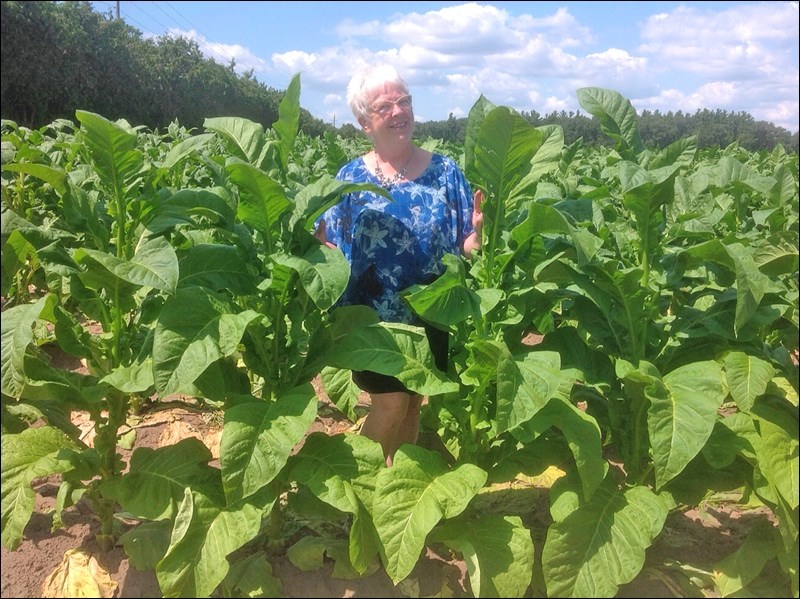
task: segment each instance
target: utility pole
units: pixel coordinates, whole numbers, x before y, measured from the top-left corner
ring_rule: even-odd
[[[119,20],[120,18],[120,1],[118,0],[116,2],[116,19]]]

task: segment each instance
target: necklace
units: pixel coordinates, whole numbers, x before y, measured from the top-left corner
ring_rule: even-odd
[[[376,161],[375,174],[381,186],[388,190],[390,188],[397,182],[405,178],[411,161],[413,158],[415,152],[416,146],[412,146],[412,152],[407,162],[403,168],[396,172],[396,174],[392,177],[387,177],[383,172],[380,166],[377,153],[376,154]]]

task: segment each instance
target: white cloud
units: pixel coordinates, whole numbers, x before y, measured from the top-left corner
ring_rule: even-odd
[[[545,99],[543,106],[543,110],[538,112],[543,115],[549,114],[555,112],[570,111],[571,109],[570,103],[562,99],[552,96]]]
[[[523,32],[508,26],[509,17],[507,13],[492,6],[470,3],[421,14],[415,12],[398,18],[386,25],[383,32],[389,40],[402,45],[420,46],[436,52],[452,55],[490,54],[519,46],[526,41]]]
[[[233,59],[235,66],[234,71],[240,74],[251,70],[256,74],[265,72],[267,62],[252,53],[249,49],[237,44],[226,44],[208,41],[205,36],[193,30],[186,31],[173,28],[168,31],[168,35],[176,38],[182,37],[196,42],[201,52],[216,61],[227,66]]]
[[[704,108],[749,112],[756,120],[766,120],[793,131],[798,131],[798,2],[763,2],[734,7],[720,12],[703,11],[685,6],[671,13],[653,16],[643,25],[641,53],[651,56],[650,64],[655,72],[683,71],[698,79],[695,89],[681,92],[670,90],[645,99],[648,104],[667,108],[667,100],[673,100],[672,109],[693,110]]]
[[[600,46],[601,31],[592,31],[593,21],[581,22],[565,7],[543,16],[536,3],[529,3],[528,14],[516,15],[492,5],[471,2],[426,12],[398,13],[384,21],[348,19],[334,26],[343,43],[316,50],[309,48],[271,55],[272,74],[285,77],[301,71],[304,92],[324,98],[321,118],[352,119],[343,97],[349,76],[364,64],[383,60],[396,61],[413,91],[420,121],[427,115],[439,121],[451,114],[464,116],[482,93],[492,102],[546,115],[554,111],[579,111],[576,92],[581,87],[595,86],[613,89],[630,99],[636,109],[694,112],[702,108],[749,112],[756,120],[767,120],[793,131],[798,131],[798,2],[735,3],[717,11],[682,6],[647,18],[622,38]],[[246,53],[235,59],[239,65],[246,61]],[[242,51],[235,47],[225,47],[229,52]]]
[[[358,22],[348,18],[340,22],[335,28],[337,35],[342,38],[361,37],[377,37],[380,35],[381,27],[380,21],[374,20],[366,22]]]
[[[644,24],[641,34],[644,42],[638,50],[653,57],[653,68],[667,71],[674,69],[683,70],[714,79],[775,76],[792,66],[791,56],[797,57],[798,29],[798,4],[789,2],[771,2],[732,8],[721,12],[703,11],[688,7],[677,8],[673,13],[653,16]]]

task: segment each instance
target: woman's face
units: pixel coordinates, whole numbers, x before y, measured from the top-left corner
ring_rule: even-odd
[[[366,133],[374,138],[376,145],[380,142],[390,142],[396,140],[411,140],[414,126],[414,116],[411,96],[401,87],[394,85],[388,85],[377,91],[369,105],[368,115],[362,125]]]

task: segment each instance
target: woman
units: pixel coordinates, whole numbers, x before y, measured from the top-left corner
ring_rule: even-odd
[[[373,145],[372,150],[348,163],[337,174],[338,180],[373,183],[387,189],[394,202],[372,192],[358,192],[344,195],[341,202],[324,213],[318,222],[316,234],[320,241],[342,250],[351,267],[351,278],[339,304],[361,304],[371,306],[383,321],[421,324],[399,294],[410,285],[431,282],[444,271],[442,257],[446,252],[470,257],[479,246],[482,221],[480,190],[473,196],[466,178],[452,159],[419,148],[413,144],[414,117],[412,97],[406,84],[393,66],[383,65],[365,70],[352,78],[347,89],[348,102],[356,119]],[[371,408],[360,433],[381,444],[387,465],[391,466],[395,450],[404,443],[416,443],[422,396],[409,390],[395,378],[368,371],[353,371],[353,381],[371,397]],[[438,369],[447,370],[448,334],[425,326]]]

